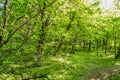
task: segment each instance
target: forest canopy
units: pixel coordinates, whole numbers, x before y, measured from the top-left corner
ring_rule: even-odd
[[[0,79],[14,80],[18,79],[27,80],[33,79],[42,80],[65,80],[63,79],[73,80],[74,75],[71,77],[67,78],[56,79],[60,76],[54,78],[52,71],[55,73],[57,71],[56,67],[62,69],[64,68],[62,62],[55,62],[56,59],[60,57],[60,61],[66,62],[63,59],[71,60],[73,63],[69,65],[67,66],[70,68],[69,73],[73,68],[77,71],[78,67],[73,67],[74,62],[74,64],[79,64],[73,60],[79,61],[79,58],[87,60],[86,57],[92,56],[90,58],[91,60],[94,55],[96,58],[113,56],[109,58],[116,63],[115,59],[119,59],[120,55],[120,25],[120,10],[119,12],[120,6],[120,0],[111,0],[111,2],[107,0],[0,0],[0,65],[1,63],[0,72]],[[105,59],[101,58],[101,64],[104,63]],[[76,74],[75,80],[81,80],[81,78],[78,78]],[[74,56],[80,57],[76,59]],[[70,76],[66,72],[66,76]],[[85,56],[83,58],[79,56]],[[91,78],[87,80],[92,80]],[[58,66],[62,66],[61,68]],[[56,75],[58,74],[60,73],[56,73]],[[85,63],[82,64],[85,65]],[[86,80],[88,79],[83,79]]]

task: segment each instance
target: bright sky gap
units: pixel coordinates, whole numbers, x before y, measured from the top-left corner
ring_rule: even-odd
[[[114,4],[113,0],[101,0],[101,5],[102,9],[112,9],[114,6]]]

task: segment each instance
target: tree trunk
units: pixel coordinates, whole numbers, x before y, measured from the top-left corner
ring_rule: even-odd
[[[61,48],[63,44],[63,41],[61,39],[60,43],[59,43],[57,48],[54,54],[55,57]]]
[[[116,33],[115,31],[114,40],[114,51],[115,57],[117,53],[115,52],[117,52],[116,47]]]
[[[75,52],[76,40],[76,35],[73,39],[71,51],[70,52],[74,54]]]
[[[96,50],[97,54],[98,56],[98,54],[99,42],[97,38],[96,43],[96,48],[97,52]]]
[[[118,47],[117,50],[117,52],[115,56],[116,59],[119,59],[120,55],[120,47]]]
[[[45,36],[44,29],[42,29],[42,33],[38,35],[40,36],[39,37],[37,49],[37,61],[40,62],[42,61],[43,49],[45,40]]]
[[[91,51],[91,43],[92,43],[90,39],[89,42],[88,47],[89,45],[88,50],[89,51]]]
[[[6,29],[7,21],[7,10],[8,0],[6,0],[4,1],[3,10],[3,20],[2,27],[0,31],[0,47],[2,47],[3,38],[4,32],[5,27]]]
[[[108,41],[108,34],[107,32],[105,43],[105,55],[107,53],[107,49]]]
[[[45,42],[46,34],[45,30],[46,28],[50,23],[49,24],[50,20],[50,15],[48,13],[46,18],[45,14],[46,15],[43,10],[41,13],[41,17],[40,15],[42,24],[40,31],[39,29],[40,34],[39,32],[39,38],[37,48],[37,59],[38,63],[43,61],[42,60],[42,59],[44,47]],[[45,19],[45,20],[44,21],[44,19]]]
[[[65,41],[63,51],[66,52],[67,46],[68,43],[66,42]]]

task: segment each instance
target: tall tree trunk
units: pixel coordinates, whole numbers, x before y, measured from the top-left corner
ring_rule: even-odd
[[[68,43],[66,42],[65,41],[63,51],[66,52],[67,46]]]
[[[98,56],[99,51],[98,53],[99,45],[99,40],[97,38],[96,43],[96,48],[97,52],[96,50],[97,54]]]
[[[102,42],[102,51],[104,51],[104,49],[105,39],[103,37]]]
[[[46,32],[45,33],[46,28],[50,23],[50,15],[48,14],[46,18],[45,15],[44,11],[42,12],[41,13],[41,17],[40,15],[42,24],[40,31],[39,29],[40,34],[39,32],[39,38],[37,48],[37,61],[40,62],[42,61],[42,59],[44,47],[45,42]],[[45,20],[44,21],[44,19],[45,19]]]
[[[107,53],[107,49],[108,41],[108,31],[106,35],[105,46],[105,55]]]
[[[117,52],[116,45],[116,38],[117,40],[116,35],[116,30],[114,33],[114,53],[116,57]]]
[[[54,54],[55,57],[61,48],[63,44],[63,41],[60,41],[56,50]]]
[[[40,62],[42,60],[43,50],[44,45],[45,41],[45,25],[43,25],[42,24],[41,33],[39,33],[39,37],[37,49],[37,53],[38,61]]]
[[[74,54],[75,52],[76,40],[76,35],[73,39],[71,51],[70,52]]]
[[[113,50],[115,57],[117,53],[116,46],[116,38],[117,40],[116,35],[116,30],[114,25],[113,27],[113,34],[114,46],[114,52]]]
[[[106,55],[107,51],[107,42],[108,40],[105,41],[105,47],[104,52]]]
[[[116,59],[119,59],[120,55],[120,47],[118,46],[116,55],[115,56]]]
[[[91,42],[92,44],[91,40],[89,40],[88,49],[88,51],[91,51]]]
[[[39,63],[42,59],[43,51],[44,43],[44,39],[40,39],[42,40],[38,40],[37,53],[37,58],[38,56],[37,60]]]
[[[4,29],[6,28],[7,22],[7,10],[8,0],[6,0],[4,1],[3,10],[3,20],[2,27],[0,31],[0,48],[3,41]]]

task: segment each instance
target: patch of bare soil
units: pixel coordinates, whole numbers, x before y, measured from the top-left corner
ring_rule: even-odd
[[[106,67],[99,69],[100,68],[90,69],[92,70],[88,71],[88,74],[84,76],[84,80],[112,80],[110,78],[114,77],[114,76],[119,74],[120,76],[120,64],[119,66],[117,65],[116,65],[112,67]]]

